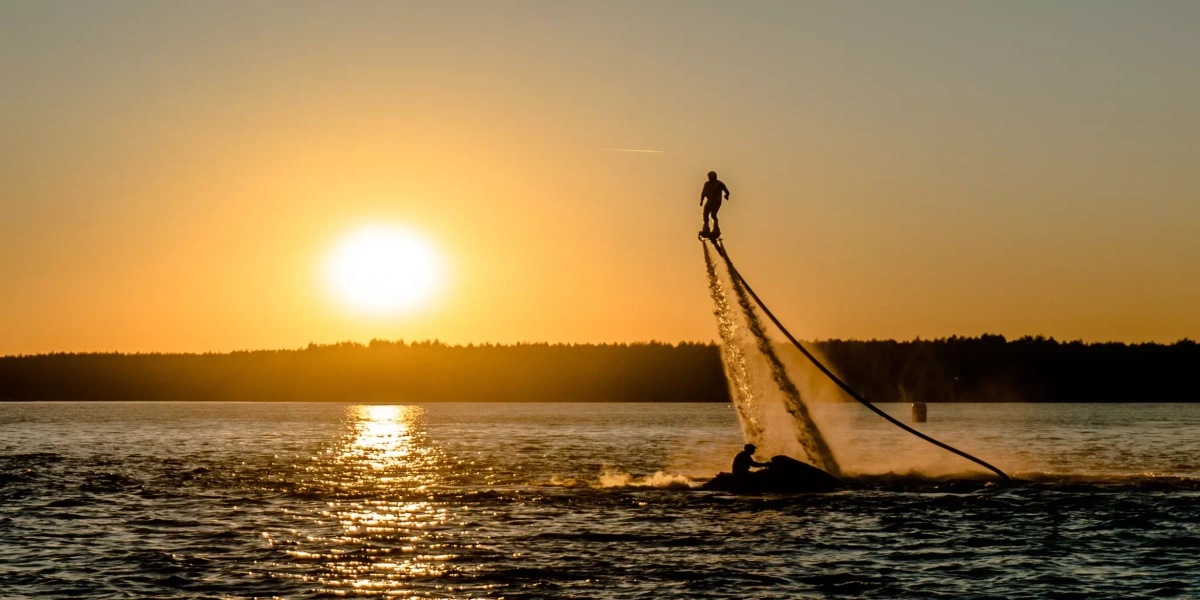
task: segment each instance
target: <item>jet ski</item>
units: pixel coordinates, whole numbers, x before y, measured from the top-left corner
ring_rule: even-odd
[[[743,494],[755,494],[768,493],[773,494],[820,493],[833,491],[840,488],[841,484],[835,477],[820,469],[787,456],[780,455],[772,458],[767,467],[739,478],[731,473],[722,472],[701,486],[702,490],[722,491]]]

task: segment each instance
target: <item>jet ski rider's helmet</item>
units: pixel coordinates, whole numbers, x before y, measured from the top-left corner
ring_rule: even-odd
[[[717,180],[717,174],[715,171],[712,171],[708,172],[707,176],[710,181],[714,181]]]
[[[745,451],[753,453],[756,450],[756,446],[753,444],[747,444],[743,447]]]

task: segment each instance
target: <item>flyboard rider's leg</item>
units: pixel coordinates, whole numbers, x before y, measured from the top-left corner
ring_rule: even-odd
[[[722,203],[720,199],[710,200],[706,205],[706,216],[711,213],[712,223],[712,228],[711,235],[713,239],[719,238],[721,233],[718,218],[718,213]]]
[[[703,227],[699,234],[703,237],[707,237],[710,235],[709,218],[710,214],[711,200],[707,200],[704,205],[703,212]]]

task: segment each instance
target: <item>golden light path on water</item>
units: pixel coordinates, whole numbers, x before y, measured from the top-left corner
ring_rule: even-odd
[[[327,508],[316,515],[318,523],[337,527],[326,540],[309,535],[300,545],[321,548],[315,552],[295,549],[288,552],[297,559],[320,562],[322,575],[313,580],[319,592],[341,595],[412,596],[411,581],[416,578],[442,577],[447,573],[446,562],[457,556],[450,552],[450,533],[441,531],[450,519],[445,504],[420,499],[430,485],[439,482],[440,451],[425,442],[417,427],[425,412],[421,407],[368,405],[347,408],[348,433],[309,469],[317,470],[324,485],[337,491],[335,500],[326,503]]]

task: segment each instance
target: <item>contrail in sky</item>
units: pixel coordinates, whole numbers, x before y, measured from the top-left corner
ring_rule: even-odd
[[[622,152],[643,153],[652,153],[659,154],[666,152],[662,150],[638,149],[610,148],[609,148],[604,149],[604,151]]]

